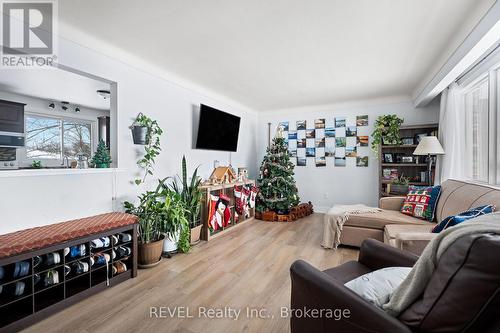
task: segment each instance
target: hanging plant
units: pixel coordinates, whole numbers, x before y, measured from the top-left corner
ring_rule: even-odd
[[[135,127],[140,127],[145,128],[145,135],[144,146],[145,154],[137,163],[140,167],[144,169],[144,176],[140,179],[136,179],[135,182],[138,185],[144,182],[148,175],[153,175],[153,170],[155,162],[155,158],[159,155],[161,151],[160,142],[160,138],[163,132],[157,121],[152,119],[141,113],[137,117],[132,127],[133,135]],[[134,142],[135,140],[135,134],[134,136]]]
[[[400,118],[396,115],[380,115],[376,120],[375,125],[375,129],[371,136],[372,136],[373,140],[372,139],[371,148],[377,157],[379,152],[379,145],[384,144],[398,145],[402,143],[400,136],[400,127],[403,123],[404,119]]]

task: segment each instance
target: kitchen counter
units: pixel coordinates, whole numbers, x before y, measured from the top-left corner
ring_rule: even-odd
[[[82,174],[109,173],[122,172],[124,169],[112,168],[101,168],[103,169],[95,168],[82,169],[62,168],[42,168],[38,169],[30,168],[25,169],[9,170],[0,170],[0,178],[9,177],[19,177],[42,176],[61,175]]]

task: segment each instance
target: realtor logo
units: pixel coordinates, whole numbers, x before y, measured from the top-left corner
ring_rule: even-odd
[[[2,15],[2,59],[1,63],[3,67],[39,67],[53,64],[55,45],[54,41],[55,29],[55,1],[32,1],[28,2],[24,1],[1,1]]]

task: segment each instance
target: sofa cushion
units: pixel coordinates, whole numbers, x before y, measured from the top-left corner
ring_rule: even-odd
[[[415,331],[436,332],[460,332],[474,319],[478,316],[498,291],[500,287],[500,241],[500,235],[483,234],[479,235],[466,236],[459,239],[443,253],[435,270],[421,298],[410,306],[400,315],[399,319]]]
[[[452,227],[463,222],[470,220],[482,215],[491,213],[495,211],[495,206],[491,205],[484,205],[468,210],[456,215],[449,216],[435,226],[432,230],[433,233],[438,233],[450,227]]]
[[[420,225],[429,224],[419,219],[405,215],[398,211],[388,210],[383,210],[377,213],[372,213],[354,214],[349,216],[349,218],[344,225],[352,227],[359,227],[383,230],[386,225],[391,224],[411,224]]]
[[[434,219],[436,206],[440,195],[441,190],[441,186],[430,186],[424,187],[414,186],[410,186],[408,193],[401,209],[401,213],[411,216],[427,220],[428,221],[433,221]]]

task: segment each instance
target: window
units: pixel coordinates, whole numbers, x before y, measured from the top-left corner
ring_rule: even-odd
[[[470,163],[466,163],[466,174],[471,179],[482,182],[488,182],[489,148],[489,82],[487,78],[467,88],[464,92],[464,102],[466,122],[466,143],[467,159]]]
[[[77,159],[78,155],[82,153],[88,157],[90,157],[92,153],[93,142],[92,137],[92,123],[88,121],[71,119],[54,118],[36,115],[31,115],[27,114],[25,122],[26,126],[26,155],[28,159],[61,160],[65,155],[71,159]]]

